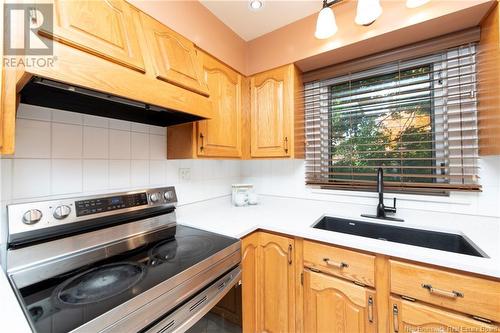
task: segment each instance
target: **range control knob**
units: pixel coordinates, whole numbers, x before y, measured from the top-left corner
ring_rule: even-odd
[[[158,193],[151,193],[149,197],[151,202],[154,203],[158,202],[159,198],[159,197]]]
[[[71,208],[69,206],[65,205],[61,205],[56,207],[53,213],[53,217],[56,219],[61,220],[67,217],[68,217],[71,212]]]
[[[23,223],[30,225],[34,224],[38,222],[42,219],[43,215],[41,211],[37,209],[32,209],[25,212],[22,219]]]
[[[166,191],[164,194],[164,196],[165,200],[169,201],[174,198],[172,197],[174,196],[172,191]]]

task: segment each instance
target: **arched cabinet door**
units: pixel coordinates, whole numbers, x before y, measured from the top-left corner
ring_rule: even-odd
[[[143,73],[145,69],[143,58],[138,39],[138,10],[123,0],[53,0],[53,27],[52,31],[40,29],[39,34],[78,49]],[[40,5],[45,2],[40,1]]]
[[[287,157],[291,156],[293,120],[294,111],[293,74],[293,65],[289,65],[255,75],[251,79],[251,157]]]
[[[293,259],[294,239],[262,232],[256,232],[244,238],[242,242],[242,267],[243,273],[242,277],[243,321],[243,332],[261,332],[276,333],[295,332],[295,271]]]
[[[197,145],[197,153],[199,156],[216,157],[241,157],[241,108],[242,78],[240,74],[208,55],[201,52],[200,57],[202,59],[204,79],[208,86],[212,106],[213,116],[211,119],[198,122]]]
[[[353,332],[362,333],[372,333],[377,332],[375,305],[375,297],[374,292],[369,289],[341,279],[323,274],[310,271],[306,269],[304,272],[304,332],[331,333],[349,333]]]
[[[391,326],[391,333],[422,332],[495,332],[500,331],[500,326],[479,321],[467,316],[426,305],[401,299],[395,297],[391,297]]]
[[[202,66],[193,43],[189,40],[155,20],[145,14],[141,13],[141,20],[151,56],[155,72],[156,78],[178,86],[205,96],[209,96],[208,88],[203,77],[202,70]]]

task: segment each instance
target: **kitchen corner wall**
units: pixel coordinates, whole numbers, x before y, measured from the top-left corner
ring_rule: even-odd
[[[222,161],[166,160],[166,128],[79,114],[21,104],[18,110],[16,129],[16,151],[14,156],[4,156],[1,160],[1,199],[2,207],[9,203],[49,199],[53,197],[76,196],[157,186],[176,185],[180,205],[188,203],[229,194],[231,189],[231,184],[239,181],[240,161]],[[190,168],[190,175],[182,179],[179,178],[179,168]]]
[[[304,180],[305,168],[304,160],[253,160],[242,162],[241,172],[242,182],[254,184],[257,193],[261,194],[279,196],[328,201],[338,203],[339,215],[350,216],[355,216],[361,213],[375,213],[375,209],[378,199],[376,193],[366,192],[320,190],[307,187]],[[444,213],[438,216],[447,216],[451,221],[456,214],[500,218],[500,156],[494,156],[480,159],[480,183],[484,190],[479,193],[453,192],[449,197],[417,195],[386,194],[387,204],[392,205],[391,200],[395,195],[398,199],[397,207],[404,216],[406,211],[416,213],[437,212]],[[440,224],[436,220],[430,223]]]

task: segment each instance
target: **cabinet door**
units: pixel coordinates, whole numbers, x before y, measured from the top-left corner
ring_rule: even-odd
[[[500,327],[478,321],[466,316],[414,302],[404,300],[391,297],[392,318],[391,323],[391,332],[395,333],[412,332],[498,332]]]
[[[265,332],[274,333],[295,331],[295,304],[294,273],[293,252],[294,240],[289,238],[265,233],[257,233],[243,240],[243,257],[242,261],[243,271],[242,281],[243,285],[243,332]]]
[[[201,62],[197,56],[195,47],[193,43],[184,37],[157,21],[151,18],[145,14],[141,13],[141,19],[155,70],[156,78],[178,86],[191,91],[207,96],[209,95],[207,85],[203,79]]]
[[[138,41],[135,17],[138,11],[123,0],[53,0],[54,10],[54,16],[53,31],[40,30],[40,34],[84,51],[112,61],[124,66],[143,72],[145,67]]]
[[[355,332],[359,333],[376,332],[377,330],[375,319],[376,317],[374,306],[375,304],[374,293],[366,288],[344,280],[326,275],[305,270],[304,273],[304,332],[333,333],[348,333]]]
[[[294,100],[293,87],[293,65],[289,65],[258,74],[251,78],[251,157],[286,157],[290,156],[291,132]]]
[[[198,156],[224,157],[241,157],[241,75],[231,69],[208,55],[202,54],[203,71],[204,77],[207,83],[213,110],[213,119],[198,122]]]

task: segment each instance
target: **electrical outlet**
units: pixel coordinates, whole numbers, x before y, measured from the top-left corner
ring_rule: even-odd
[[[182,181],[189,181],[191,178],[191,169],[189,168],[179,168],[179,180]]]

